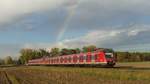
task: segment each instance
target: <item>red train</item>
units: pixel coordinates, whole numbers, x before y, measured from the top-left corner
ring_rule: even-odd
[[[84,53],[76,54],[68,55],[53,57],[45,57],[37,59],[29,60],[27,64],[28,65],[99,65],[97,66],[101,65],[114,67],[112,66],[114,66],[116,62],[115,59],[114,52],[109,50],[110,49],[105,49],[103,50],[99,50],[92,52]]]

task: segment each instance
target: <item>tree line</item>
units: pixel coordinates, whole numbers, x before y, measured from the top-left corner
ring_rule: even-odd
[[[150,52],[115,52],[115,55],[118,62],[139,62],[146,61],[150,61]]]
[[[21,49],[20,51],[20,55],[18,59],[19,60],[11,60],[13,59],[9,56],[7,56],[4,60],[0,59],[0,64],[24,64],[28,62],[28,60],[35,59],[43,57],[47,57],[47,56],[51,57],[60,56],[73,54],[77,54],[82,52],[85,53],[91,51],[95,51],[95,49],[99,49],[94,45],[88,45],[90,46],[85,46],[81,49],[77,48],[72,49],[64,48],[63,49],[57,48],[52,48],[51,51],[48,51],[44,49]],[[120,62],[137,62],[146,61],[150,61],[150,52],[116,52],[118,51],[114,52],[114,54],[116,58],[117,61]]]
[[[92,45],[88,46],[84,46],[82,49],[82,50],[78,48],[71,49],[65,48],[61,49],[57,48],[52,48],[50,52],[44,49],[40,49],[36,50],[32,49],[22,49],[20,52],[21,56],[19,58],[19,62],[20,64],[24,64],[28,62],[28,60],[35,59],[43,57],[48,57],[46,56],[50,57],[63,56],[64,55],[77,54],[83,52],[94,51],[95,48],[96,50],[96,46]]]
[[[27,49],[21,49],[20,51],[20,55],[17,61],[16,60],[12,60],[12,58],[9,56],[8,55],[5,59],[1,60],[3,59],[0,59],[0,64],[25,64],[29,61],[27,60],[35,59],[43,57],[48,57],[46,56],[51,57],[60,56],[73,54],[77,54],[83,52],[94,51],[95,48],[96,50],[96,46],[92,45],[88,45],[90,46],[85,46],[81,49],[77,48],[72,49],[64,48],[63,49],[57,48],[52,48],[51,51],[48,51],[44,49],[31,49],[25,48]],[[10,60],[8,60],[8,57],[11,59],[11,62],[12,63],[5,63],[4,61],[6,60],[10,61]]]
[[[11,56],[7,56],[7,57],[4,58],[6,59],[0,59],[0,65],[4,65],[7,64],[5,65],[14,64],[16,63],[16,60],[13,60]]]

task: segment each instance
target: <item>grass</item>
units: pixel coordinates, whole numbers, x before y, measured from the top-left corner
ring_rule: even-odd
[[[150,82],[150,62],[137,62],[131,63],[131,62],[129,63],[118,63],[116,67],[114,68],[91,68],[85,67],[79,68],[81,67],[57,67],[39,66],[27,66],[15,67],[11,67],[3,68],[0,72],[0,84],[10,84],[8,83],[4,83],[4,81],[7,82],[9,78],[12,84],[149,84]],[[1,74],[6,73],[7,73],[8,78]],[[4,79],[1,79],[2,78]]]

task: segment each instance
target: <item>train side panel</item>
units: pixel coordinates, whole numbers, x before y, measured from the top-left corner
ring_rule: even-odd
[[[62,56],[55,57],[49,58],[49,57],[38,59],[33,60],[29,60],[28,65],[77,65],[92,64],[98,64],[102,65],[100,64],[106,65],[108,64],[107,61],[106,57],[104,52],[92,52],[94,53],[89,52],[87,53],[83,53],[70,55]]]

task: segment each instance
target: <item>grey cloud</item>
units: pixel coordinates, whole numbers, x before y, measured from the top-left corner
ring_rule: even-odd
[[[66,0],[59,0],[61,1],[53,0],[20,0],[22,1],[18,0],[1,0],[0,3],[1,8],[0,9],[1,12],[0,19],[1,17],[0,24],[9,23],[7,22],[12,22],[17,18],[24,16],[27,14],[28,14],[39,11],[39,12],[42,11],[54,9],[61,6],[61,4],[62,6],[65,1],[66,3]]]
[[[116,50],[127,50],[137,51],[141,50],[146,51],[150,50],[150,40],[148,39],[150,36],[150,25],[136,25],[138,24],[130,26],[123,28],[117,27],[117,29],[113,28],[110,30],[101,29],[99,30],[94,30],[89,32],[83,36],[74,38],[72,39],[64,39],[63,41],[56,43],[34,43],[16,44],[6,44],[0,45],[0,51],[1,55],[0,57],[9,56],[7,55],[15,56],[19,56],[19,53],[20,49],[25,48],[31,48],[35,49],[42,48],[49,50],[53,47],[65,48],[63,47],[70,48],[78,48],[76,47],[82,48],[84,46],[88,45],[93,44],[99,47],[112,48]]]
[[[141,18],[145,17],[150,15],[150,5],[149,0],[82,0],[78,1],[72,0],[12,0],[14,1],[8,0],[3,0],[1,1],[0,2],[0,9],[1,13],[0,18],[0,30],[8,30],[11,28],[15,28],[13,27],[9,27],[10,23],[14,24],[19,25],[19,28],[23,28],[23,27],[20,26],[25,26],[23,30],[28,31],[34,31],[34,28],[37,28],[37,26],[40,28],[50,28],[57,29],[54,31],[59,31],[60,26],[62,25],[67,17],[67,16],[70,11],[67,11],[71,8],[78,5],[79,4],[77,8],[74,10],[75,12],[74,16],[73,16],[68,24],[68,29],[73,29],[77,31],[77,32],[81,30],[82,29],[89,30],[89,33],[84,36],[79,37],[72,39],[67,39],[61,42],[51,45],[48,43],[27,44],[21,45],[0,45],[0,53],[5,53],[9,52],[9,53],[13,54],[17,53],[19,49],[25,47],[34,48],[38,48],[42,47],[43,48],[47,48],[50,46],[72,47],[81,47],[85,45],[91,44],[95,44],[100,47],[110,47],[123,50],[123,49],[127,50],[132,47],[136,48],[137,49],[144,49],[144,48],[148,49],[150,40],[148,39],[150,36],[150,26],[145,24],[141,21]],[[34,20],[30,22],[24,22],[23,20],[32,14],[41,13],[39,12],[44,12],[50,14],[46,16],[49,18],[47,19],[49,19],[46,24],[51,24],[47,26],[53,25],[51,26],[53,27],[43,27],[44,24],[40,27],[36,21]],[[144,47],[141,45],[144,44]],[[36,25],[35,27],[32,25]],[[18,23],[21,22],[23,23]]]
[[[49,23],[54,26],[53,27],[58,29],[62,25],[67,17],[68,14],[70,9],[71,8],[75,6],[79,6],[74,10],[75,12],[68,24],[69,25],[68,28],[72,29],[76,28],[89,29],[95,28],[99,29],[102,26],[108,26],[121,24],[137,23],[141,23],[141,21],[140,19],[145,16],[149,16],[150,14],[149,10],[150,6],[149,1],[147,0],[114,0],[116,1],[112,0],[60,0],[35,0],[37,1],[29,0],[22,0],[24,1],[17,0],[13,1],[7,0],[4,1],[3,2],[2,0],[0,5],[2,6],[0,9],[2,12],[2,14],[0,16],[1,20],[0,21],[1,29],[5,30],[5,25],[6,26],[9,25],[5,23],[12,23],[17,22],[15,23],[19,24],[20,20],[24,19],[23,17],[30,15],[28,14],[43,12],[49,12],[49,16],[47,15],[48,19],[49,17]],[[26,27],[28,28],[24,30],[31,30],[34,28],[32,27]],[[6,27],[7,28],[9,29],[11,27]],[[60,11],[61,12],[56,12],[56,11]],[[55,26],[58,25],[60,26]]]
[[[53,10],[57,10],[62,8],[66,9],[62,11],[69,12],[71,12],[66,10],[69,8],[78,5],[77,9],[75,10],[75,14],[72,19],[70,23],[69,21],[70,28],[79,28],[90,28],[102,26],[102,25],[117,24],[120,22],[123,22],[119,24],[121,24],[127,22],[135,22],[139,20],[137,19],[143,16],[147,16],[150,15],[149,9],[150,7],[149,1],[147,0],[114,0],[71,0],[35,0],[37,1],[31,0],[12,0],[14,1],[8,0],[4,0],[6,1],[0,1],[0,3],[1,9],[0,7],[1,12],[0,19],[1,17],[0,24],[12,22],[18,21],[17,18],[20,19],[20,17],[22,17],[35,12],[48,11]],[[57,16],[53,16],[56,17],[57,19]],[[56,14],[58,13],[57,11]],[[56,24],[57,26],[57,21]]]
[[[149,45],[150,40],[147,38],[150,37],[150,25],[134,25],[134,26],[121,29],[120,28],[116,29],[114,28],[110,30],[100,29],[101,30],[92,31],[87,34],[86,35],[79,38],[70,39],[66,39],[60,43],[66,47],[81,47],[85,45],[93,44],[98,46],[101,47],[105,47],[118,49],[120,49],[118,48],[123,49],[123,47],[132,45],[133,46],[138,50],[138,49],[142,49],[139,46],[135,47],[137,45],[141,45],[142,47],[142,44]],[[130,48],[131,47],[127,48],[130,49]]]
[[[149,10],[150,4],[148,0],[115,0],[83,0],[83,1],[79,6],[73,19],[71,25],[70,23],[70,27],[83,28],[87,28],[89,29],[98,27],[103,26],[114,25],[123,24],[138,23],[142,23],[142,22],[141,18],[145,16],[149,16],[150,14]]]

